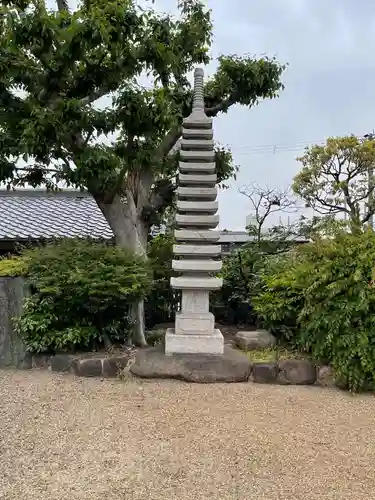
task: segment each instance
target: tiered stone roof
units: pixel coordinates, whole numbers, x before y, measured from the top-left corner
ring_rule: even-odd
[[[206,116],[204,112],[203,87],[203,70],[197,69],[194,76],[194,101],[191,115],[183,121],[182,139],[180,145],[179,184],[177,190],[177,208],[175,237],[177,242],[173,249],[175,258],[172,262],[173,269],[179,272],[180,276],[171,278],[171,286],[182,291],[181,310],[176,316],[175,329],[167,329],[165,344],[165,354],[191,354],[198,353],[221,355],[224,351],[224,343],[222,333],[214,327],[214,315],[209,312],[209,291],[219,289],[222,285],[222,279],[214,275],[221,269],[222,263],[219,259],[221,253],[220,232],[214,230],[219,223],[215,166],[215,158],[213,138],[212,119]]]

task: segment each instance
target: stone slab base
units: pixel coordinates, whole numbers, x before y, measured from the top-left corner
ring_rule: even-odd
[[[72,355],[64,353],[53,355],[29,355],[26,362],[17,367],[23,369],[42,368],[49,369],[53,372],[66,373],[73,373],[78,376],[83,377],[94,377],[113,378],[123,374],[123,372],[128,370],[132,361],[134,354],[129,350],[110,355],[103,353],[84,353]]]
[[[137,352],[134,362],[130,368],[131,373],[142,378],[177,379],[197,383],[234,382],[243,382],[248,380],[251,370],[251,364],[249,358],[241,352],[230,347],[225,346],[223,355],[203,354],[165,354],[164,347],[160,345],[155,347],[142,350]]]
[[[219,329],[214,329],[212,334],[177,334],[174,329],[167,329],[165,340],[165,352],[167,355],[176,354],[203,354],[222,355],[224,351],[224,339],[222,334]]]

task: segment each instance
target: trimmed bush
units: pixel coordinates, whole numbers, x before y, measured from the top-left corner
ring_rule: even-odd
[[[353,391],[375,389],[375,235],[371,230],[362,234],[339,234],[333,239],[319,240],[300,249],[293,267],[286,268],[277,274],[265,277],[266,289],[259,295],[254,304],[256,309],[268,324],[276,328],[285,323],[294,329],[294,341],[301,348],[312,353],[315,359],[324,360],[331,363],[341,386]]]
[[[0,277],[11,277],[24,276],[27,272],[27,262],[25,257],[21,257],[6,257],[0,258]]]
[[[108,346],[111,342],[123,342],[130,335],[132,328],[128,315],[130,307],[135,301],[146,296],[151,288],[151,274],[145,260],[130,253],[123,249],[103,243],[72,239],[61,241],[23,252],[19,258],[26,264],[25,274],[30,286],[31,295],[25,302],[23,314],[17,323],[18,330],[23,337],[28,349],[33,352],[71,351],[94,348],[104,343]]]

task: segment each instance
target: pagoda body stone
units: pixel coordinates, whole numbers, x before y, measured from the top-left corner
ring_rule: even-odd
[[[212,119],[206,116],[204,111],[203,88],[203,69],[196,69],[194,76],[194,97],[192,113],[183,123],[179,170],[179,185],[177,189],[177,208],[175,237],[177,242],[173,249],[175,257],[171,267],[181,275],[171,278],[171,287],[182,291],[181,311],[176,314],[175,328],[167,330],[165,344],[165,354],[208,354],[221,355],[224,351],[224,340],[220,331],[215,328],[215,320],[213,314],[209,312],[209,292],[222,288],[222,279],[214,275],[221,270],[221,246],[217,244],[221,233],[214,230],[219,224],[217,194]]]

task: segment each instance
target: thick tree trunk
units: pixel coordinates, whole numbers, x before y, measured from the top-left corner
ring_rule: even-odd
[[[117,194],[110,203],[105,203],[102,199],[96,198],[97,203],[111,228],[115,237],[116,244],[122,247],[127,248],[133,251],[137,254],[146,257],[147,247],[148,227],[141,218],[133,203],[124,201]],[[139,346],[146,346],[144,308],[144,301],[140,300],[138,303],[134,304],[131,310],[131,317],[134,322],[134,335],[133,342]]]

